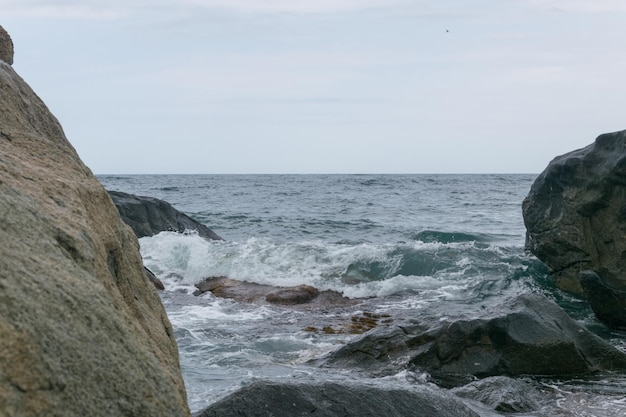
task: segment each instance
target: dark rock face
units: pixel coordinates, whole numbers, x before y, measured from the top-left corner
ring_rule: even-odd
[[[402,364],[411,370],[415,368],[428,372],[438,384],[448,387],[462,385],[475,377],[532,375],[541,376],[583,375],[604,370],[626,370],[626,355],[605,341],[589,332],[582,326],[570,318],[562,309],[542,295],[526,293],[505,305],[480,312],[480,318],[462,319],[423,325],[375,329],[329,355],[322,364],[364,368],[373,372],[386,373],[398,372]]]
[[[626,131],[600,135],[594,143],[586,147],[555,158],[537,178],[523,204],[523,214],[527,232],[527,248],[549,267],[553,279],[560,288],[580,294],[584,291],[579,282],[579,272],[586,270],[598,271],[605,284],[618,290],[626,291],[626,202]]]
[[[151,197],[137,196],[130,194],[117,191],[108,191],[110,196],[118,210],[122,220],[132,228],[138,238],[155,235],[163,231],[172,231],[182,233],[188,230],[196,231],[201,237],[211,240],[222,240],[222,238],[202,224],[194,220],[190,217],[173,208],[168,202]]]
[[[14,64],[13,63],[14,55],[14,47],[10,35],[6,32],[2,26],[0,26],[0,60],[5,62],[10,65]]]
[[[585,295],[591,306],[597,318],[612,327],[626,328],[626,291],[617,290],[606,285],[600,276],[595,271],[582,271],[579,276],[581,285]]]
[[[146,279],[136,236],[120,219],[118,212],[103,187],[81,160],[65,136],[60,124],[37,95],[5,61],[0,61],[0,414],[9,417],[53,416],[128,416],[145,417],[190,415],[180,369],[178,351],[172,328],[156,290]]]
[[[432,417],[477,417],[479,416],[451,395],[439,390],[418,386],[413,389],[390,388],[385,389],[361,385],[341,385],[333,383],[316,384],[282,384],[267,382],[258,382],[244,388],[198,413],[193,417],[213,417],[232,416],[263,417],[269,416],[278,417],[318,416],[323,417],[368,416],[403,417],[409,416]]]

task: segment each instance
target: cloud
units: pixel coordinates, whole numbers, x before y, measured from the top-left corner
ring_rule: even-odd
[[[0,7],[3,11],[3,15],[10,17],[29,17],[103,19],[114,19],[130,16],[147,11],[158,11],[165,12],[177,11],[212,10],[239,13],[254,14],[271,14],[278,13],[301,14],[316,14],[350,12],[378,8],[385,8],[411,5],[411,1],[405,0],[270,0],[261,1],[257,0],[91,0],[87,2],[76,0],[0,0]]]
[[[427,0],[265,0],[92,0],[88,2],[77,0],[0,0],[0,8],[6,17],[35,17],[101,19],[113,19],[126,17],[148,12],[176,13],[189,14],[202,10],[246,14],[290,14],[297,15],[347,13],[369,10],[389,10],[405,12],[413,16],[429,16],[447,14],[455,14],[461,11],[475,10],[479,5],[469,5],[460,0],[447,0],[445,4]],[[491,3],[492,0],[486,0],[479,3]]]
[[[626,3],[622,0],[538,0],[525,0],[532,6],[543,10],[554,11],[585,13],[594,13],[617,12],[626,12]]]
[[[129,15],[129,10],[122,7],[116,7],[106,3],[97,1],[87,3],[70,0],[55,0],[51,1],[31,0],[0,0],[0,9],[2,9],[3,17],[8,18],[14,17],[19,18],[57,18],[88,19],[107,20],[118,19]]]

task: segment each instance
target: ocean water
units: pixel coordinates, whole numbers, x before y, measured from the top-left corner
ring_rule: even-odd
[[[164,233],[140,239],[143,262],[163,280],[167,289],[160,293],[178,339],[183,374],[192,410],[197,411],[256,379],[341,380],[365,379],[367,383],[384,384],[426,383],[425,376],[402,372],[392,377],[372,379],[355,371],[319,369],[308,364],[356,336],[339,332],[310,331],[325,328],[341,329],[352,317],[367,313],[392,316],[458,315],[524,292],[539,291],[558,302],[572,316],[622,349],[625,345],[626,334],[609,330],[597,322],[585,301],[556,289],[551,283],[544,265],[524,250],[525,231],[520,206],[536,175],[146,175],[142,176],[98,176],[105,188],[163,199],[215,231],[225,241],[206,241],[193,234]],[[208,294],[193,296],[194,284],[205,277],[224,276],[250,282],[279,286],[310,285],[322,290],[332,290],[358,301],[351,307],[321,309],[297,309],[220,299]],[[594,380],[545,380],[536,382],[551,398],[537,411],[519,416],[626,416],[626,377],[615,375]],[[489,410],[480,409],[481,415],[494,415]]]

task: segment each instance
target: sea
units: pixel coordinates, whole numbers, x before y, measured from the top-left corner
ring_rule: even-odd
[[[256,380],[298,381],[351,381],[384,385],[429,384],[427,376],[403,371],[396,375],[376,378],[358,371],[321,368],[310,364],[359,335],[342,332],[311,331],[334,326],[362,313],[386,316],[437,314],[443,318],[472,310],[478,305],[492,305],[524,292],[541,292],[562,306],[572,317],[619,348],[626,350],[626,334],[602,326],[584,300],[559,290],[551,283],[546,266],[525,250],[525,233],[521,204],[537,175],[533,174],[414,175],[98,175],[105,188],[162,199],[212,229],[225,240],[209,242],[192,233],[165,232],[139,240],[144,263],[166,284],[160,296],[175,330],[190,408],[195,412]],[[549,397],[538,410],[506,414],[520,416],[626,416],[626,375],[607,375],[596,378],[547,379],[531,381]],[[335,309],[299,309],[218,298],[208,293],[196,297],[194,284],[208,277],[218,276],[281,287],[304,285],[335,291],[355,301],[353,306]],[[483,416],[499,415],[489,409],[471,405]]]

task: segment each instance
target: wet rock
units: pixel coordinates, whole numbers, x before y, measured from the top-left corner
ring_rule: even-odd
[[[118,210],[122,220],[132,228],[138,238],[154,235],[164,231],[172,231],[182,233],[186,231],[196,231],[200,237],[210,240],[222,240],[222,238],[207,227],[181,212],[173,208],[168,202],[151,197],[139,196],[117,191],[108,191],[110,196]]]
[[[193,295],[200,295],[206,292],[210,292],[216,297],[232,299],[239,302],[262,304],[267,303],[278,305],[295,307],[302,306],[314,308],[324,308],[354,305],[357,301],[346,298],[334,291],[320,291],[313,287],[305,285],[290,287],[278,287],[247,282],[224,277],[211,277],[195,284],[197,289]]]
[[[163,283],[151,270],[144,266],[145,274],[149,281],[154,285],[157,290],[164,290],[165,288]]]
[[[555,158],[537,178],[523,204],[523,214],[527,232],[526,244],[529,250],[549,267],[553,280],[560,288],[580,294],[584,292],[579,282],[579,271],[592,270],[598,272],[606,285],[617,290],[626,291],[626,197],[626,130],[601,135],[591,145]]]
[[[498,376],[500,377],[491,377],[472,382],[464,386],[451,390],[455,395],[481,402],[496,411],[507,413],[516,413],[536,411],[541,408],[542,404],[548,400],[548,396],[544,394],[531,383],[522,380]]]
[[[585,296],[589,302],[597,318],[611,327],[622,328],[626,328],[626,291],[622,291],[609,287],[600,276],[599,274],[593,271],[582,271],[579,276],[581,285]]]
[[[382,324],[388,325],[394,321],[389,314],[378,314],[367,311],[365,311],[358,314],[353,315],[348,322],[344,322],[336,324],[326,325],[320,329],[314,326],[308,326],[303,330],[310,332],[315,332],[329,334],[362,334]]]
[[[144,417],[189,415],[185,390],[180,370],[178,352],[173,330],[156,291],[146,278],[136,236],[120,219],[118,212],[103,187],[83,163],[63,133],[62,127],[40,99],[8,63],[0,61],[0,257],[0,416],[131,416]]]
[[[386,388],[364,385],[342,385],[335,383],[312,384],[298,383],[291,384],[267,382],[256,382],[223,399],[194,415],[194,417],[213,417],[232,416],[263,417],[268,416],[279,417],[316,416],[323,417],[368,416],[403,417],[415,415],[422,417],[478,417],[478,415],[453,396],[440,390],[422,386],[412,388]]]
[[[587,375],[599,371],[626,371],[626,355],[605,341],[586,330],[583,326],[570,318],[562,309],[540,294],[525,294],[503,305],[481,311],[477,317],[453,319],[402,327],[377,328],[349,343],[318,362],[323,365],[362,368],[377,374],[393,374],[405,368],[428,372],[437,384],[448,387],[463,385],[475,378],[504,375],[509,376],[531,375],[542,376]]]
[[[300,286],[276,289],[272,291],[265,296],[265,300],[270,303],[275,304],[288,305],[301,304],[310,302],[318,296],[320,292],[316,288],[306,285],[300,285]]]

